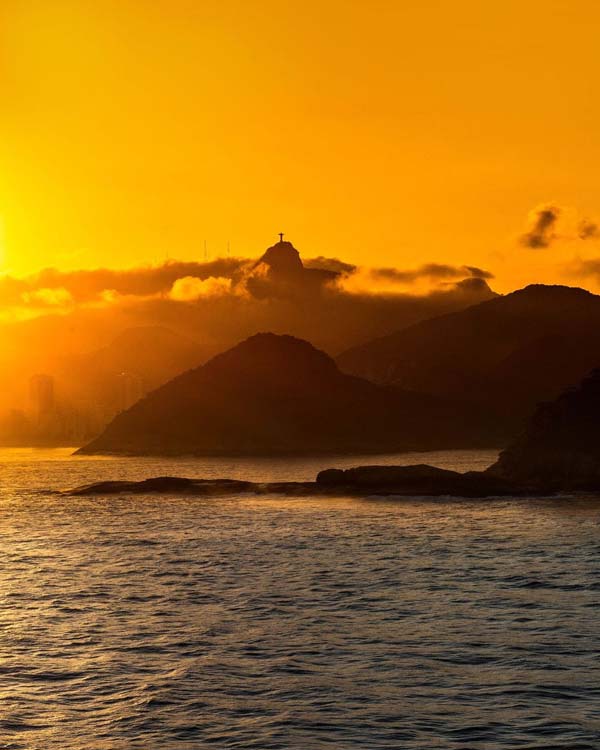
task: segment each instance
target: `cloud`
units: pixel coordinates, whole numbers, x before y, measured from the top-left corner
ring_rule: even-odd
[[[579,238],[584,240],[589,239],[594,239],[600,237],[600,229],[599,225],[595,222],[584,217],[579,223],[578,228],[578,234]]]
[[[337,258],[330,258],[319,256],[318,257],[309,259],[303,261],[305,269],[313,269],[326,270],[341,274],[351,274],[357,271],[357,266],[353,264],[345,262]]]
[[[404,270],[386,267],[375,268],[369,269],[369,275],[376,280],[386,280],[399,283],[410,284],[423,279],[428,280],[437,280],[470,277],[474,277],[490,279],[495,277],[491,272],[472,266],[465,265],[457,266],[434,263],[427,263],[415,269]]]
[[[230,279],[234,281],[241,278],[246,267],[252,262],[247,259],[233,258],[220,258],[206,263],[170,261],[158,266],[145,266],[122,270],[105,268],[64,272],[54,268],[48,268],[28,277],[18,278],[7,276],[0,277],[0,306],[4,305],[17,304],[23,300],[23,295],[39,289],[49,289],[62,288],[68,290],[76,304],[104,301],[107,291],[114,296],[132,296],[141,297],[169,293],[174,283],[180,278],[193,277],[203,280],[213,277]]]
[[[37,289],[27,292],[23,292],[21,296],[23,303],[36,307],[63,308],[72,306],[73,302],[73,298],[70,292],[64,287],[50,287]]]
[[[394,294],[394,286],[421,283],[421,292],[425,292],[437,282],[471,277],[494,278],[491,272],[469,265],[456,266],[430,262],[414,269],[359,267],[335,257],[316,257],[303,262],[291,244],[287,249],[289,255],[282,264],[278,253],[269,255],[269,250],[257,261],[245,258],[219,258],[206,263],[170,261],[158,266],[145,266],[122,270],[103,268],[90,270],[66,271],[48,268],[27,277],[0,276],[0,306],[5,318],[9,311],[21,309],[28,314],[36,314],[34,310],[63,308],[68,305],[80,307],[100,307],[159,298],[169,299],[178,302],[189,302],[230,293],[237,296],[246,295],[260,299],[280,298],[301,300],[309,296],[329,295],[337,293]],[[591,226],[584,231],[591,232]]]
[[[600,225],[594,220],[587,217],[582,217],[578,211],[569,207],[552,204],[543,204],[530,212],[527,231],[519,237],[519,241],[522,246],[532,249],[546,249],[556,242],[562,241],[592,240],[600,238]]]
[[[470,272],[471,276],[475,278],[485,279],[489,280],[495,278],[494,274],[492,272],[473,266],[466,265],[462,267]]]
[[[480,276],[472,276],[452,284],[455,290],[468,293],[479,293],[483,294],[492,292],[485,278]]]
[[[416,268],[410,269],[402,269],[391,267],[360,267],[353,273],[343,277],[338,282],[338,287],[349,293],[358,294],[403,294],[404,290],[399,291],[398,286],[405,286],[418,287],[422,294],[431,293],[439,289],[448,289],[450,280],[489,279],[495,278],[493,273],[472,265],[455,265],[435,263],[426,263]]]
[[[192,276],[186,276],[175,281],[169,293],[170,300],[186,302],[193,301],[203,298],[219,296],[227,294],[231,292],[232,285],[231,280],[223,277],[210,277],[206,279],[202,279]]]
[[[547,204],[538,207],[531,212],[529,216],[529,227],[526,233],[521,236],[520,241],[522,245],[531,249],[538,249],[547,248],[557,237],[556,229],[559,218],[561,215],[561,209],[555,205]]]
[[[89,270],[63,271],[53,268],[48,268],[30,276],[19,278],[8,275],[0,276],[0,309],[23,305],[32,305],[36,300],[37,290],[61,288],[69,292],[75,305],[106,304],[128,297],[140,298],[158,296],[171,296],[174,283],[181,279],[188,278],[203,280],[214,278],[230,280],[232,289],[240,294],[250,274],[259,275],[259,269],[252,270],[256,264],[254,260],[245,258],[219,258],[205,263],[195,262],[169,261],[159,266],[144,266],[123,270],[103,268]],[[350,273],[356,267],[335,259],[319,258],[308,261],[304,278],[312,288],[324,284],[339,273]],[[38,301],[52,298],[47,293],[43,293]]]
[[[0,320],[11,321],[39,317],[39,324],[29,320],[33,327],[60,326],[60,321],[50,321],[52,314],[68,312],[64,322],[69,328],[52,335],[51,339],[65,341],[76,335],[94,344],[111,331],[117,335],[125,326],[163,326],[200,340],[204,351],[215,353],[260,330],[293,334],[309,340],[332,353],[426,318],[460,309],[495,296],[483,279],[494,277],[491,272],[474,266],[427,263],[413,269],[359,267],[335,257],[319,257],[303,263],[295,248],[286,246],[286,252],[265,254],[260,259],[222,258],[206,263],[172,261],[158,266],[147,266],[125,270],[103,269],[62,272],[52,268],[24,278],[0,277]],[[36,352],[54,356],[57,352],[46,352],[45,336]]]

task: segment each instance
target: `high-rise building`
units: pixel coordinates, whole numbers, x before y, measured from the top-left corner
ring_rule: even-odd
[[[36,374],[31,377],[29,382],[30,390],[30,396],[34,411],[38,419],[48,415],[55,409],[55,393],[54,378],[46,374]]]
[[[118,412],[126,410],[142,397],[145,392],[143,381],[137,374],[129,372],[121,372],[118,376],[116,382],[116,408]]]

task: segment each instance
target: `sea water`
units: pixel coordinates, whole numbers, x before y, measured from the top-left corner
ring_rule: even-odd
[[[282,460],[71,458],[68,450],[10,450],[0,452],[0,748],[7,750],[196,750],[200,748],[352,748],[463,749],[600,748],[600,503],[595,497],[468,500],[464,499],[235,496],[207,499],[173,495],[66,497],[48,492],[103,479],[140,479],[151,476],[226,477],[260,480],[309,480],[322,468],[370,463],[428,463],[461,470],[482,468],[494,461],[495,453],[466,451],[379,457]]]

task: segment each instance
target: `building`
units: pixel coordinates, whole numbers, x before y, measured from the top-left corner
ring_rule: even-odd
[[[53,377],[46,374],[36,374],[31,377],[29,382],[30,390],[30,397],[34,413],[38,420],[45,418],[53,412],[55,408],[55,386]]]

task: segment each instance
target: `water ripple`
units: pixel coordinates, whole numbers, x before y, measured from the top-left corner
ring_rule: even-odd
[[[192,750],[218,748],[375,750],[381,748],[485,750],[600,749],[600,627],[598,623],[600,503],[592,499],[462,501],[411,499],[310,499],[230,497],[216,501],[176,497],[61,498],[37,490],[92,481],[101,472],[112,479],[168,474],[245,476],[252,479],[280,479],[284,468],[263,461],[230,466],[175,462],[71,461],[63,459],[14,461],[1,465],[0,537],[0,750]],[[478,467],[477,456],[456,453],[438,457],[440,465],[461,468]],[[296,463],[298,480],[319,466]]]

